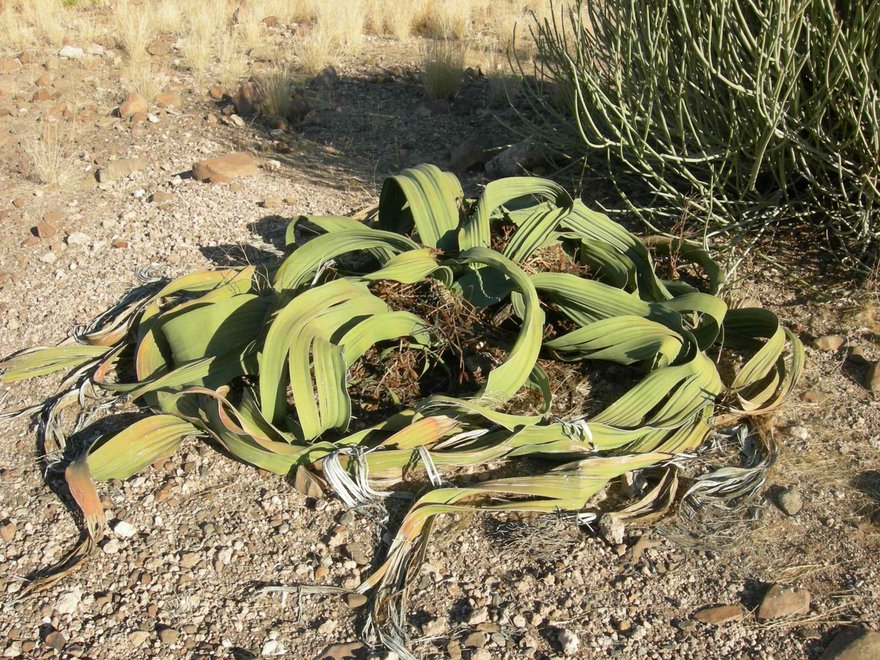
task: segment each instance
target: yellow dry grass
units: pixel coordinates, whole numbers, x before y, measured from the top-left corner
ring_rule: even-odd
[[[247,74],[244,52],[265,43],[268,33],[263,20],[271,16],[284,25],[298,23],[303,27],[290,46],[290,53],[304,74],[316,73],[328,65],[338,63],[341,56],[356,56],[361,49],[365,33],[405,40],[413,34],[448,43],[448,50],[460,50],[466,46],[452,48],[454,41],[479,41],[478,50],[489,48],[501,53],[507,52],[515,24],[522,26],[532,10],[539,16],[546,14],[551,0],[195,0],[187,4],[176,0],[82,0],[70,3],[56,0],[0,0],[0,51],[10,54],[45,45],[58,46],[65,40],[84,47],[107,34],[115,36],[131,62],[146,59],[148,45],[158,34],[180,38],[182,60],[198,79],[213,77],[228,85]],[[519,45],[528,31],[522,27],[517,32]],[[439,69],[432,64],[430,78]],[[139,78],[137,70],[128,77]]]
[[[168,75],[164,73],[159,65],[146,60],[133,60],[126,65],[122,73],[121,80],[123,88],[130,93],[136,93],[151,101],[164,90],[169,80]]]
[[[23,147],[30,160],[32,177],[39,183],[54,189],[68,189],[76,180],[78,175],[75,159],[70,155],[71,147],[69,136],[60,129],[58,122],[47,122],[41,126],[37,132],[23,142]]]
[[[461,85],[468,52],[467,47],[461,42],[443,39],[429,41],[423,48],[422,79],[426,94],[429,98],[452,100],[458,92]]]
[[[130,60],[135,61],[141,60],[147,56],[146,50],[154,36],[154,24],[153,13],[149,6],[132,2],[128,0],[122,0],[115,6],[113,14],[117,38],[125,50]]]

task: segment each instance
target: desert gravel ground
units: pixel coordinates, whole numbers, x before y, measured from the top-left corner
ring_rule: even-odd
[[[880,399],[864,384],[868,364],[880,358],[880,309],[876,295],[861,288],[826,300],[764,264],[745,265],[741,290],[775,311],[809,343],[807,372],[792,402],[770,421],[782,454],[750,516],[731,521],[702,539],[687,538],[674,519],[628,531],[622,544],[560,519],[505,528],[486,518],[441,521],[411,596],[410,630],[423,657],[504,658],[530,657],[711,658],[816,658],[845,625],[880,628]],[[299,214],[350,213],[374,203],[383,175],[426,160],[449,168],[451,149],[477,135],[500,145],[514,141],[495,119],[514,119],[509,111],[487,105],[486,81],[476,75],[449,112],[424,101],[410,50],[371,38],[362,57],[339,68],[339,78],[309,92],[311,109],[302,122],[276,131],[251,117],[237,123],[208,92],[209,86],[180,75],[170,85],[183,104],[171,110],[150,106],[148,120],[138,124],[111,115],[122,99],[113,51],[67,60],[48,50],[2,61],[0,84],[0,354],[61,341],[72,326],[91,319],[136,283],[135,269],[151,264],[164,275],[277,256],[286,221]],[[19,598],[25,576],[61,557],[78,536],[77,522],[61,498],[46,484],[28,422],[4,422],[0,456],[0,650],[7,657],[151,658],[156,657],[392,657],[357,642],[358,611],[336,596],[259,594],[261,584],[317,583],[351,587],[368,573],[382,529],[369,515],[346,512],[337,499],[308,500],[281,478],[254,470],[194,441],[134,478],[100,487],[111,529],[98,552],[83,568],[43,594]],[[27,148],[29,138],[51,121],[66,138],[77,183],[64,191],[46,190],[32,180]],[[198,182],[189,175],[194,161],[234,151],[251,152],[260,166],[256,175],[216,184]],[[759,621],[756,610],[772,584],[793,585],[809,593],[809,607],[794,616]],[[50,381],[6,387],[3,408],[12,409],[50,394]],[[94,170],[120,158],[142,158],[146,166],[118,180],[98,185]],[[740,605],[742,614],[718,625],[694,620],[695,612],[714,605]],[[790,517],[777,506],[782,488],[797,489],[803,508]],[[839,335],[846,343],[835,350],[819,350],[809,342],[822,335]],[[462,176],[471,191],[487,179],[478,170]]]

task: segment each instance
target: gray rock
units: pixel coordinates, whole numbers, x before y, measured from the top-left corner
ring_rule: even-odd
[[[795,516],[803,509],[803,502],[802,497],[797,489],[793,487],[788,487],[779,492],[777,499],[780,509],[789,516]]]
[[[547,163],[550,159],[550,154],[545,148],[528,140],[524,140],[507,148],[486,163],[485,169],[488,175],[493,178],[498,178],[521,175],[538,166]]]
[[[173,628],[169,627],[163,627],[158,630],[158,637],[161,643],[165,645],[171,645],[177,642],[180,636],[179,632]]]
[[[452,149],[450,155],[451,165],[453,170],[462,172],[473,169],[478,169],[483,166],[492,158],[494,151],[490,142],[484,137],[475,137],[467,140]]]
[[[127,177],[133,173],[147,168],[147,163],[144,159],[138,158],[132,158],[130,159],[119,159],[112,161],[106,166],[98,170],[96,176],[99,183],[103,183],[113,181],[117,181]]]
[[[600,535],[609,543],[615,545],[623,544],[625,533],[625,525],[618,517],[611,514],[603,514],[598,521],[598,527]]]
[[[569,656],[573,656],[577,654],[580,644],[579,638],[572,632],[568,630],[562,630],[557,637],[559,644],[564,655]]]
[[[63,58],[72,59],[78,59],[83,57],[85,53],[82,48],[75,47],[70,45],[66,45],[59,50],[58,55]]]

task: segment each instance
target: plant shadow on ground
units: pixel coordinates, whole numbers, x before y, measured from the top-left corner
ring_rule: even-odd
[[[444,169],[451,169],[450,153],[455,146],[475,137],[495,147],[502,147],[522,139],[503,126],[516,124],[516,115],[509,105],[491,102],[488,79],[481,77],[465,82],[456,100],[446,108],[427,99],[417,75],[411,71],[390,73],[382,75],[342,76],[331,86],[304,89],[312,110],[303,117],[291,119],[285,129],[274,128],[271,119],[257,116],[246,117],[250,130],[230,132],[229,149],[248,151],[258,149],[261,157],[277,160],[281,165],[275,173],[294,182],[305,181],[316,186],[343,191],[362,191],[372,198],[386,176],[423,162],[431,162]],[[469,195],[468,184],[483,177],[475,172],[458,172]],[[306,207],[294,211],[307,213]]]

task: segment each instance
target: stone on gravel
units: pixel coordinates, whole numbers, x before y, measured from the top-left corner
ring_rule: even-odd
[[[143,630],[136,630],[129,634],[129,640],[133,646],[138,647],[142,645],[148,639],[150,635],[149,631]]]
[[[117,539],[111,537],[102,547],[102,551],[106,554],[111,555],[116,554],[121,550],[120,545]]]
[[[453,170],[461,172],[474,169],[478,169],[485,165],[493,156],[492,144],[484,136],[479,136],[467,140],[458,145],[451,150],[450,157],[451,165]]]
[[[122,520],[117,522],[113,527],[113,532],[118,536],[122,538],[132,538],[137,532],[136,527],[127,521]]]
[[[876,361],[871,363],[866,373],[864,384],[867,389],[872,392],[880,392],[880,361]]]
[[[155,101],[156,106],[160,108],[171,108],[178,109],[182,106],[182,102],[180,96],[172,92],[166,92],[156,96]]]
[[[623,544],[625,533],[625,526],[622,520],[612,514],[605,514],[601,515],[598,521],[598,529],[601,536],[609,543],[613,545],[618,545]]]
[[[99,183],[121,180],[135,172],[145,169],[148,163],[143,159],[139,158],[132,158],[130,159],[119,159],[111,161],[108,165],[98,170],[96,176]]]
[[[281,198],[277,197],[269,197],[260,202],[260,206],[267,209],[277,208],[282,206],[283,202]]]
[[[742,608],[738,605],[721,605],[717,606],[712,606],[701,609],[693,614],[693,619],[705,623],[715,625],[720,625],[729,622],[738,620],[742,618],[743,614]]]
[[[529,140],[525,140],[507,148],[486,163],[485,170],[490,177],[495,178],[522,175],[525,171],[530,170],[539,165],[545,164],[548,160],[548,154],[545,148]]]
[[[164,205],[173,202],[175,199],[175,194],[163,191],[156,191],[150,198],[153,203],[160,205]]]
[[[56,227],[51,221],[43,220],[36,225],[35,230],[36,234],[39,238],[46,239],[53,237],[58,232]]]
[[[78,588],[76,588],[62,593],[58,598],[55,604],[54,609],[56,612],[63,615],[72,614],[77,610],[82,596],[82,591]]]
[[[880,632],[855,629],[847,629],[837,634],[821,656],[821,660],[875,660],[880,657]]]
[[[66,45],[59,50],[58,55],[63,58],[70,59],[79,59],[83,57],[85,53],[82,48],[76,47],[70,45]]]
[[[52,631],[45,636],[44,641],[46,645],[60,652],[66,645],[67,641],[64,635],[58,631]]]
[[[780,491],[777,497],[778,505],[783,512],[789,516],[795,516],[800,512],[803,506],[803,502],[802,497],[797,489],[793,487],[789,487]]]
[[[349,660],[352,658],[360,657],[360,655],[365,649],[364,645],[359,642],[350,642],[341,644],[333,644],[326,647],[314,660]]]
[[[255,160],[250,154],[242,152],[235,152],[221,156],[202,160],[194,164],[192,168],[193,177],[201,181],[210,181],[218,178],[233,179],[257,174],[257,165]]]
[[[485,633],[478,631],[472,633],[465,637],[463,641],[464,645],[473,648],[482,648],[486,643],[486,637]]]
[[[467,621],[468,625],[475,626],[479,624],[485,623],[488,619],[488,608],[482,607],[473,611]]]
[[[167,645],[171,645],[177,642],[181,634],[176,629],[169,627],[161,627],[158,631],[158,637],[161,643]]]
[[[358,608],[362,606],[366,603],[368,599],[365,595],[356,593],[352,593],[346,595],[344,599],[346,604],[349,608],[354,609]]]
[[[784,617],[808,613],[811,601],[811,594],[805,589],[778,584],[774,584],[764,596],[757,613],[757,618],[764,621],[778,619]]]
[[[195,566],[201,562],[202,558],[200,554],[195,552],[191,552],[187,553],[184,553],[181,558],[179,563],[181,567],[186,568],[191,568]]]
[[[813,345],[816,349],[827,352],[835,352],[841,348],[844,344],[845,340],[842,336],[836,335],[822,335],[813,340]]]
[[[580,645],[580,641],[576,634],[568,630],[562,630],[557,637],[558,642],[564,655],[569,656],[573,656],[577,654]]]
[[[15,537],[17,530],[17,525],[13,522],[9,522],[0,526],[0,537],[3,541],[8,542],[12,541]]]
[[[264,643],[261,652],[261,656],[266,657],[281,656],[286,654],[287,650],[279,640],[275,639],[270,639]]]
[[[319,88],[328,89],[333,88],[338,81],[338,74],[335,68],[331,65],[324,69],[312,79],[312,85]]]
[[[118,108],[119,114],[123,119],[130,119],[135,113],[146,113],[149,108],[149,103],[144,97],[136,93],[131,93],[128,96]]]
[[[73,232],[67,236],[66,241],[68,245],[81,246],[87,245],[91,242],[91,238],[86,234],[82,232]]]

